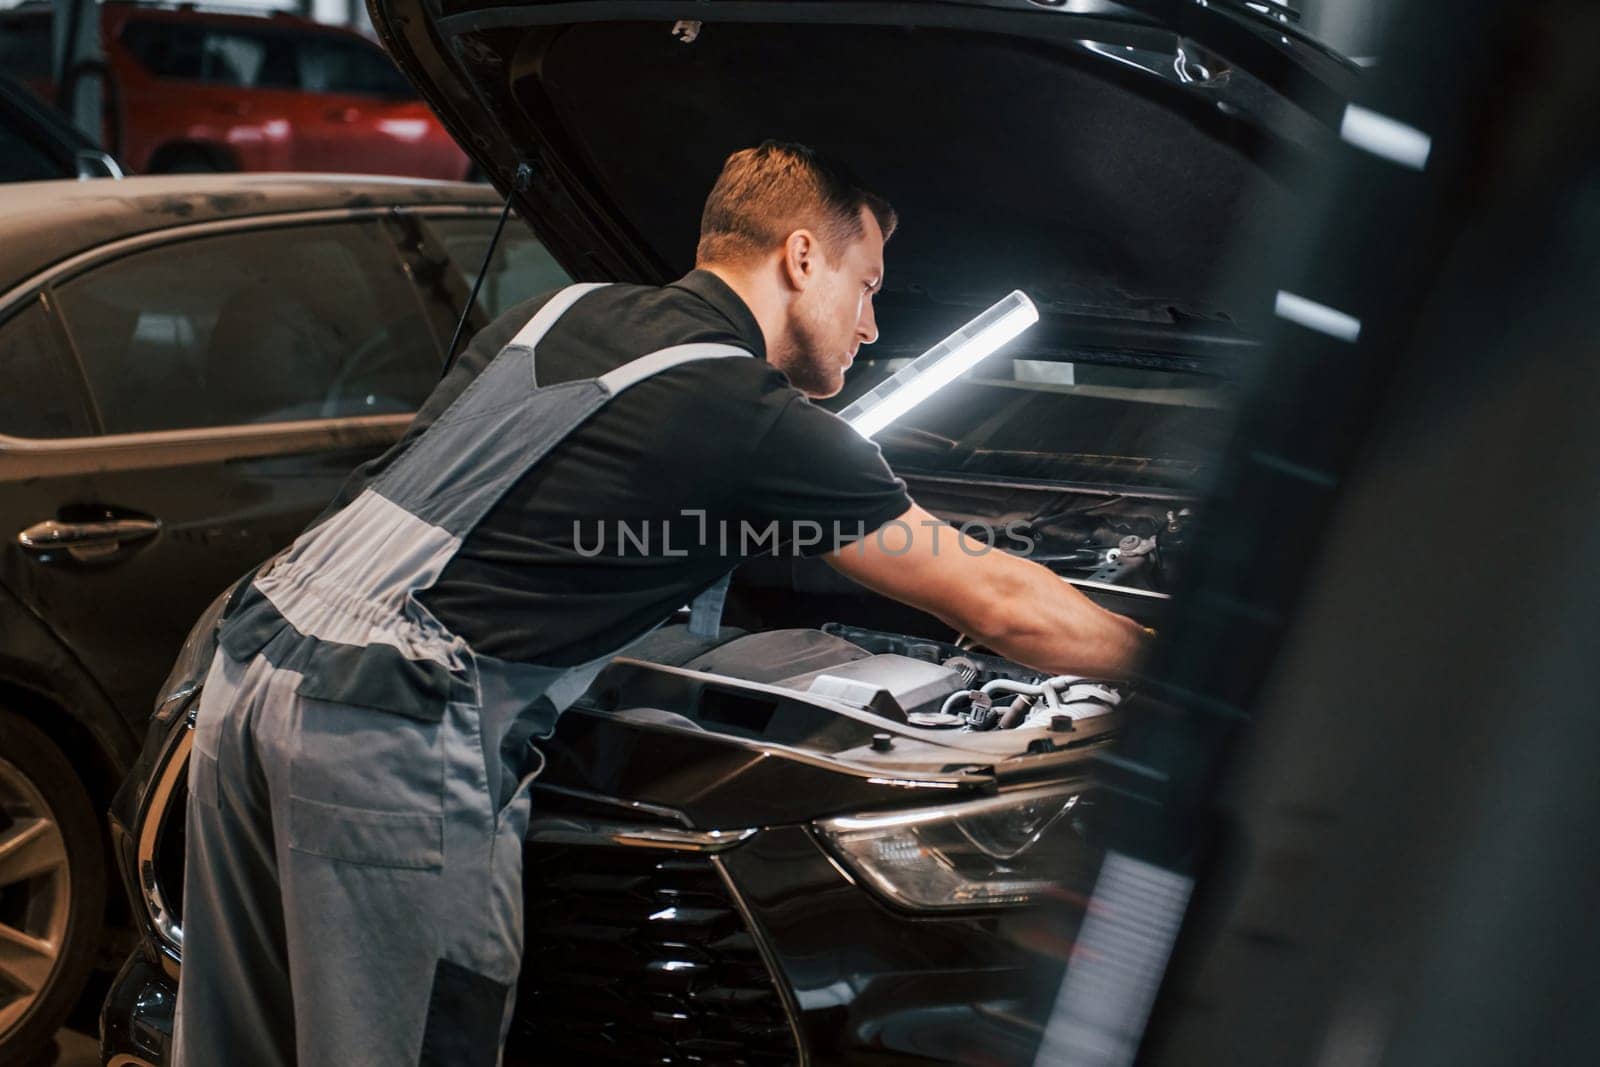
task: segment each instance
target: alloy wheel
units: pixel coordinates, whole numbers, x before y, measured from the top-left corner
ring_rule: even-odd
[[[71,904],[71,875],[66,843],[56,816],[33,781],[15,765],[0,758],[0,1037],[20,1025],[47,987],[59,961],[66,936]]]

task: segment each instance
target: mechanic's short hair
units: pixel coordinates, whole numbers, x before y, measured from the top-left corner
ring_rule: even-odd
[[[886,200],[863,189],[842,167],[810,148],[800,144],[770,140],[730,154],[704,205],[696,263],[733,262],[773,251],[796,229],[812,229],[827,256],[862,236],[861,208],[871,210],[887,241],[897,225],[896,213]]]

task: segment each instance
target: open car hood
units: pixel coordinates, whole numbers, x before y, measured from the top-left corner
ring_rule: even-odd
[[[1200,4],[1141,0],[1120,4],[1010,0],[879,4],[730,0],[506,3],[501,0],[369,0],[373,24],[400,66],[498,188],[517,191],[515,207],[577,278],[662,283],[691,267],[701,204],[728,152],[772,137],[801,141],[835,155],[901,211],[879,313],[886,347],[913,351],[1013,287],[1025,289],[1046,314],[1040,344],[1063,316],[1187,331],[1226,348],[1227,318],[1213,291],[1215,271],[1245,212],[1287,203],[1286,175],[1332,136],[1356,70],[1281,20],[1230,0]]]

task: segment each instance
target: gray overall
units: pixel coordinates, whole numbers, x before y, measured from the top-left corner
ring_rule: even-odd
[[[600,377],[543,387],[534,380],[534,348],[557,319],[594,285],[579,285],[552,298],[427,430],[350,504],[308,531],[253,579],[226,620],[199,707],[191,759],[182,970],[175,1039],[176,1062],[187,1067],[494,1065],[505,1037],[522,951],[522,843],[529,816],[529,788],[543,761],[529,741],[550,735],[558,715],[587,688],[609,656],[575,668],[536,667],[479,655],[418,602],[484,515],[518,479],[608,400],[646,378],[688,361],[750,354],[731,345],[689,344],[650,353]],[[695,608],[719,608],[724,582],[703,594]]]

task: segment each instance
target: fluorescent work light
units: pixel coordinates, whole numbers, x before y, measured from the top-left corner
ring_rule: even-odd
[[[1034,303],[1021,291],[1015,290],[838,413],[864,437],[871,438],[901,416],[981,362],[1038,321],[1039,315]]]

